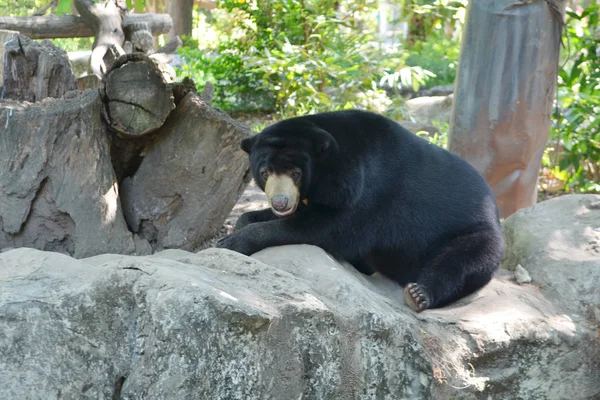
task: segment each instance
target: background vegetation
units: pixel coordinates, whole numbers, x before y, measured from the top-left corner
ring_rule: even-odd
[[[390,0],[385,4],[394,11],[392,15],[383,13],[379,0],[218,0],[216,8],[209,10],[194,6],[194,31],[184,39],[185,46],[179,49],[178,75],[192,77],[201,89],[210,80],[216,87],[214,104],[238,117],[257,122],[256,130],[275,119],[313,112],[358,107],[380,112],[398,120],[406,118],[403,93],[424,87],[453,85],[459,57],[461,33],[465,14],[466,0]],[[556,104],[550,140],[543,159],[542,189],[548,191],[600,192],[600,30],[598,26],[599,3],[594,0],[585,0],[581,5],[568,5]],[[49,0],[0,0],[0,15],[31,15]],[[91,48],[92,39],[54,40],[67,51]],[[448,125],[438,126],[441,132],[430,139],[440,146],[446,146]],[[388,35],[383,39],[377,29],[381,19],[388,19]],[[60,0],[54,12],[68,12],[68,0]],[[129,0],[139,10],[145,6],[145,0]]]

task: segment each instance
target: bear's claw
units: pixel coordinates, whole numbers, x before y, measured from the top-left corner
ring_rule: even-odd
[[[417,313],[421,312],[425,310],[429,307],[430,303],[428,296],[422,288],[416,283],[410,283],[405,286],[404,291],[404,299],[407,305]]]

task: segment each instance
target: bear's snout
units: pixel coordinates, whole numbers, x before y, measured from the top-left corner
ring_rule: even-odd
[[[288,208],[289,200],[288,196],[281,194],[272,197],[271,202],[272,207],[276,210],[280,212],[285,212]]]

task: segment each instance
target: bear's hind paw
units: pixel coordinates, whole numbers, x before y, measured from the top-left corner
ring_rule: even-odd
[[[430,303],[428,295],[425,292],[417,283],[408,283],[405,287],[403,292],[404,296],[405,303],[412,309],[416,312],[419,313],[429,308]]]

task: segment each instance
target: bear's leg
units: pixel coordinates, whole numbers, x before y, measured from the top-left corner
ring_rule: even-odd
[[[404,289],[404,298],[407,304],[416,312],[420,312],[426,309],[441,307],[472,293],[488,283],[499,266],[503,253],[503,238],[496,228],[487,228],[468,233],[445,240],[432,247],[423,259],[419,278],[414,282],[409,282]]]
[[[261,210],[253,211],[249,211],[242,214],[237,221],[235,226],[234,231],[237,231],[252,223],[263,222],[279,218],[272,212],[271,208]]]
[[[246,255],[250,255],[263,249],[269,247],[294,244],[311,244],[322,248],[335,254],[341,240],[340,235],[345,233],[335,229],[335,217],[329,214],[306,211],[302,217],[294,216],[262,222],[253,223],[220,239],[215,247],[229,249]]]

